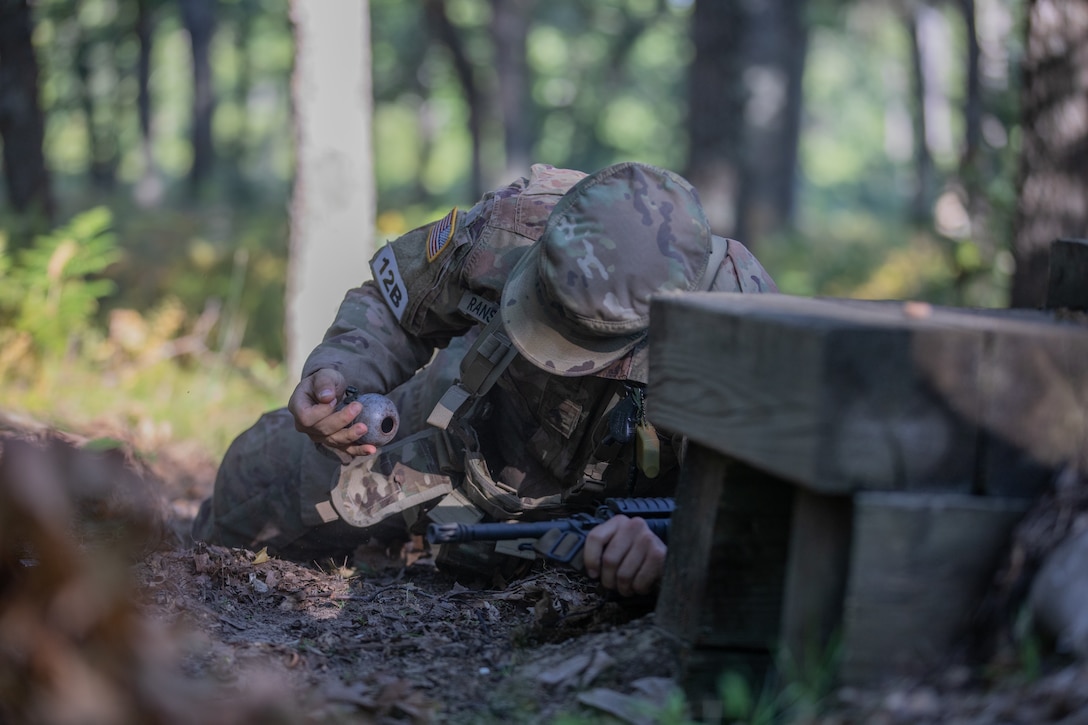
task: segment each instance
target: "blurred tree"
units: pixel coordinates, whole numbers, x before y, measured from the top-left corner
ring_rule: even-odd
[[[483,173],[481,156],[482,152],[482,118],[486,111],[484,107],[484,94],[479,90],[474,66],[469,58],[459,33],[447,14],[447,3],[443,0],[425,0],[424,5],[431,34],[448,49],[456,77],[461,87],[467,108],[467,123],[470,141],[469,154],[470,160],[471,198],[477,198],[484,193]]]
[[[138,44],[137,77],[137,107],[140,135],[140,155],[142,162],[142,172],[135,191],[136,200],[144,206],[155,206],[162,200],[163,184],[153,155],[152,115],[150,84],[152,54],[154,46],[156,17],[152,6],[153,0],[135,0],[136,6],[134,29]]]
[[[235,112],[240,116],[239,127],[224,147],[224,156],[227,163],[229,190],[231,197],[238,201],[248,200],[250,189],[244,174],[248,159],[249,121],[249,96],[253,81],[253,64],[251,60],[255,21],[258,9],[256,0],[238,0],[229,6],[233,37],[233,45],[238,56],[235,78],[231,88]]]
[[[696,54],[690,70],[689,107],[690,150],[686,174],[700,191],[715,231],[744,239],[750,245],[791,224],[794,212],[802,98],[802,85],[808,40],[805,0],[769,0],[760,4],[735,0],[696,0],[691,30]]]
[[[368,2],[335,3],[292,0],[291,15],[295,29],[296,62],[293,78],[297,164],[291,209],[291,230],[286,319],[288,367],[293,374],[300,373],[306,357],[320,341],[345,292],[370,277],[367,263],[374,253],[375,200],[371,138],[372,98],[370,75],[370,31]]]
[[[1025,55],[1023,62],[1021,164],[1013,253],[1016,263],[1010,301],[1013,307],[1038,307],[1044,303],[1048,272],[1050,242],[1058,238],[1088,237],[1088,72],[1088,0],[1028,0]]]
[[[927,52],[933,39],[927,35],[925,19],[934,15],[937,11],[925,2],[909,1],[903,3],[901,9],[910,39],[909,45],[911,78],[909,107],[912,125],[914,186],[910,206],[910,217],[916,224],[929,224],[932,220],[932,209],[937,181],[933,158],[927,138],[928,130],[927,99],[937,91],[934,77],[937,71],[932,54]]]
[[[190,40],[192,59],[193,93],[192,98],[192,124],[190,130],[192,160],[189,173],[190,192],[195,198],[200,192],[202,187],[210,178],[214,165],[214,151],[212,125],[215,102],[211,57],[211,47],[216,25],[216,0],[179,0],[182,19]]]
[[[117,52],[106,52],[107,46],[112,50],[119,44],[116,25],[97,13],[86,13],[98,16],[95,23],[84,22],[81,16],[87,3],[81,0],[65,4],[74,36],[74,68],[77,81],[78,102],[84,117],[88,148],[90,181],[94,187],[108,192],[114,188],[121,153],[118,130],[121,114],[116,113],[120,70],[116,67]]]
[[[39,214],[50,220],[54,211],[54,201],[43,149],[44,119],[38,96],[39,68],[32,41],[32,20],[28,0],[0,0],[0,138],[3,142],[3,158],[4,176],[9,202],[17,212]]]
[[[505,162],[503,179],[511,179],[524,174],[533,161],[533,135],[529,121],[534,110],[531,105],[531,80],[527,56],[527,42],[532,20],[533,1],[529,0],[491,0],[491,16],[490,33],[494,47],[494,64],[497,75],[497,98],[502,118],[504,158]]]

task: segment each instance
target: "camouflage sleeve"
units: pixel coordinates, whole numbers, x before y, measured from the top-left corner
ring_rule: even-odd
[[[431,358],[435,348],[441,348],[492,314],[509,271],[539,235],[554,204],[584,173],[534,164],[529,176],[488,193],[474,207],[463,211],[456,208],[441,219],[409,232],[379,249],[371,261],[373,279],[348,292],[322,343],[311,353],[304,368],[304,377],[323,367],[339,369],[350,383],[362,390],[386,393],[409,378]]]
[[[494,191],[465,213],[455,209],[444,218],[409,232],[380,248],[371,261],[373,279],[347,292],[333,323],[327,331],[322,342],[309,356],[303,370],[303,378],[322,368],[338,369],[350,383],[361,390],[386,393],[407,380],[431,358],[435,348],[446,346],[452,338],[465,333],[474,322],[458,312],[460,278],[460,266],[475,244],[481,227],[491,210]]]
[[[742,244],[736,240],[728,239],[728,249],[711,291],[743,292],[747,293],[778,292],[777,285],[755,256]]]

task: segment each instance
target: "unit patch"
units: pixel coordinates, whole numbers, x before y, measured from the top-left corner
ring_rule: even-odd
[[[448,214],[430,226],[427,239],[427,256],[429,262],[433,262],[448,245],[456,230],[457,216],[457,209],[456,207]]]
[[[408,301],[406,287],[398,268],[395,255],[391,246],[387,244],[381,248],[371,263],[372,273],[387,304],[394,313],[398,320],[402,320]]]
[[[467,316],[472,318],[480,322],[485,325],[490,323],[499,308],[495,303],[491,302],[480,296],[471,292],[465,292],[458,304],[458,310]]]

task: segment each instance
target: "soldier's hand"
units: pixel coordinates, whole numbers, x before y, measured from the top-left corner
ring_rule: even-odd
[[[614,589],[624,596],[649,593],[662,576],[667,550],[665,543],[653,533],[643,519],[617,515],[590,530],[584,545],[583,556],[586,573],[592,578],[598,578],[606,588]]]
[[[351,402],[337,412],[336,408],[347,387],[345,379],[339,371],[331,369],[321,369],[302,380],[296,387],[288,403],[288,409],[294,417],[296,429],[305,434],[315,442],[351,456],[373,455],[378,449],[372,444],[354,444],[357,440],[367,432],[367,426],[362,423],[351,424],[363,409],[359,402]]]

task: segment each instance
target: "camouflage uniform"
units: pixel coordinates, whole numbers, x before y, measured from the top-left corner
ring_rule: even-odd
[[[329,331],[305,363],[303,378],[322,368],[335,368],[359,391],[387,393],[402,413],[399,437],[376,454],[341,465],[296,431],[287,410],[271,412],[233,443],[220,468],[213,497],[204,504],[193,529],[196,538],[254,548],[266,546],[282,555],[303,558],[345,551],[386,527],[402,530],[452,489],[467,490],[472,501],[494,518],[547,517],[566,512],[606,495],[669,495],[676,482],[676,446],[664,437],[661,474],[650,480],[634,464],[633,445],[605,445],[610,410],[644,383],[650,295],[699,289],[752,292],[777,291],[760,263],[738,242],[713,238],[695,192],[680,176],[646,165],[626,162],[590,175],[536,164],[528,177],[491,192],[465,213],[457,210],[384,246],[372,259],[373,280],[348,292]],[[443,393],[467,372],[457,367],[479,330],[502,330],[517,352],[492,387],[455,415],[447,433],[423,422]]]

